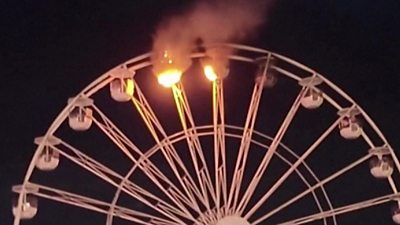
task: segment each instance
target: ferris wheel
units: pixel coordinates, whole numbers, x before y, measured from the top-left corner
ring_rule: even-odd
[[[86,224],[103,222],[107,225],[118,224],[187,225],[252,225],[271,224],[288,225],[309,224],[340,225],[356,219],[366,225],[375,218],[391,219],[400,225],[400,196],[398,192],[400,164],[393,150],[382,133],[363,109],[344,92],[318,72],[284,56],[263,49],[233,44],[216,44],[203,47],[191,54],[190,61],[191,67],[184,72],[174,68],[174,55],[162,54],[163,62],[155,77],[150,53],[133,58],[106,72],[75,96],[71,98],[43,136],[35,138],[37,148],[21,184],[11,187],[17,199],[13,204],[14,225],[24,224],[29,218],[47,224],[80,221]],[[218,52],[229,52],[222,61]]]

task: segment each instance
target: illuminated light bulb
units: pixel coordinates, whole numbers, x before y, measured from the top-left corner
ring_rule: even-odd
[[[204,73],[208,80],[213,81],[215,81],[218,77],[216,73],[215,72],[214,68],[210,65],[205,65],[203,71],[204,69]]]
[[[181,71],[177,69],[170,69],[161,73],[157,76],[159,84],[160,84],[165,87],[171,87],[180,81],[182,75],[182,71]]]
[[[126,86],[125,93],[130,96],[133,96],[134,92],[134,84],[133,79],[126,79]]]

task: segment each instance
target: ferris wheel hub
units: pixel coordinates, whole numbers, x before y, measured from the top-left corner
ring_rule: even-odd
[[[239,216],[235,215],[230,215],[232,216],[227,216],[223,218],[216,223],[216,225],[250,225],[250,223],[245,219]]]

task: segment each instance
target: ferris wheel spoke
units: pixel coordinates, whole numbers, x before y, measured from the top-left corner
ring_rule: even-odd
[[[364,140],[370,147],[371,148],[375,148],[375,146],[372,141],[367,134],[363,131],[361,135]]]
[[[202,192],[203,198],[206,202],[206,206],[208,210],[211,210],[210,205],[208,198],[208,192],[212,197],[216,204],[216,198],[209,171],[201,145],[196,129],[188,129],[190,128],[194,128],[196,127],[186,95],[182,84],[179,84],[172,86],[172,90],[177,109],[182,126],[185,133],[188,146],[192,159],[195,171],[196,171],[199,184]],[[203,176],[199,173],[204,170],[204,174]]]
[[[248,219],[260,206],[264,204],[269,197],[278,189],[281,185],[292,173],[300,164],[304,162],[304,161],[329,135],[338,125],[343,118],[345,116],[341,116],[313,143],[301,156],[275,183],[257,202],[247,213],[244,217]]]
[[[274,215],[284,209],[301,199],[305,196],[315,191],[316,189],[321,188],[328,183],[339,177],[352,169],[368,160],[373,155],[369,154],[368,154],[350,164],[334,173],[326,178],[322,180],[321,180],[317,183],[303,192],[292,198],[274,209],[270,211],[253,222],[252,225],[254,225],[258,224]]]
[[[96,112],[101,116],[102,121],[100,121],[93,117],[93,120],[98,127],[127,155],[129,159],[135,163],[152,181],[158,188],[162,191],[180,208],[187,213],[189,213],[186,208],[182,206],[184,204],[190,206],[192,205],[189,199],[175,186],[173,182],[164,175],[151,161],[151,160],[144,156],[144,153],[125,136],[118,128],[118,127],[113,124],[111,120],[106,117],[101,111],[101,110],[94,105],[93,107]],[[132,154],[131,151],[137,155],[136,159]],[[165,187],[162,183],[166,183],[169,187]]]
[[[225,132],[225,119],[224,104],[223,83],[223,79],[216,79],[212,84],[212,94],[213,116],[214,144],[215,183],[216,203],[216,207],[219,214],[220,212],[221,196],[222,194],[222,201],[223,205],[226,204],[227,198],[227,178],[226,167]]]
[[[388,182],[393,192],[394,193],[398,193],[398,191],[392,176],[389,176],[388,178]]]
[[[258,185],[268,166],[270,161],[279,145],[294,117],[300,105],[301,99],[308,88],[303,87],[297,96],[285,118],[275,136],[264,157],[252,179],[238,207],[237,211],[241,214],[245,209],[251,197]]]
[[[137,97],[132,97],[132,102],[141,116],[147,127],[160,149],[181,186],[184,190],[188,198],[190,199],[191,205],[197,212],[201,214],[201,210],[199,204],[196,199],[196,197],[200,200],[203,205],[206,206],[208,202],[203,197],[195,182],[194,182],[187,169],[185,164],[170,141],[166,133],[154,113],[140,89],[136,83],[136,93]],[[161,141],[162,138],[165,141]]]
[[[400,173],[400,164],[399,160],[396,155],[393,149],[389,144],[385,143],[385,144],[388,148],[390,152],[390,154],[393,160],[394,164],[397,169],[397,172]]]
[[[371,199],[343,206],[326,211],[310,215],[278,224],[276,225],[297,225],[309,223],[314,221],[332,217],[333,216],[339,215],[367,208],[383,204],[396,199],[400,196],[400,193],[394,193]],[[252,225],[256,224],[252,223]]]
[[[127,194],[153,209],[170,218],[177,222],[181,221],[176,215],[183,217],[187,219],[194,220],[194,219],[191,215],[186,209],[182,209],[181,204],[173,203],[177,204],[178,208],[168,203],[159,197],[147,191],[143,188],[135,184],[128,180],[124,182],[124,177],[91,158],[72,146],[65,142],[61,140],[60,146],[54,146],[54,149],[59,152],[62,156],[66,158],[100,178],[115,187],[119,188]],[[168,193],[167,190],[162,190],[164,193]],[[162,207],[167,210],[161,210],[161,206]]]
[[[265,64],[263,70],[260,81],[255,83],[252,96],[250,102],[241,141],[234,171],[233,172],[233,177],[229,193],[228,201],[226,209],[227,211],[232,210],[236,210],[236,207],[242,182],[243,175],[245,168],[249,149],[253,132],[259,106],[264,87],[264,83],[266,82],[266,78],[269,67],[271,56],[269,55]]]
[[[43,198],[62,203],[75,206],[89,210],[104,214],[110,214],[109,208],[114,207],[114,209],[112,212],[113,216],[133,222],[140,224],[147,225],[150,220],[155,220],[164,222],[168,222],[172,224],[177,224],[176,221],[169,220],[158,216],[134,210],[119,206],[112,206],[110,203],[105,202],[95,199],[73,193],[39,184],[35,183],[27,183],[26,187],[28,191],[25,193],[27,194]]]

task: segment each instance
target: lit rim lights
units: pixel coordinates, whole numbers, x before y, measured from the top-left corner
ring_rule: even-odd
[[[204,69],[204,73],[208,80],[213,81],[215,81],[218,77],[216,73],[215,72],[214,68],[210,65],[206,65],[205,67],[204,65],[203,71]]]
[[[181,71],[177,69],[170,69],[161,73],[157,76],[159,84],[160,84],[165,87],[171,87],[180,81],[182,75],[182,71]]]

